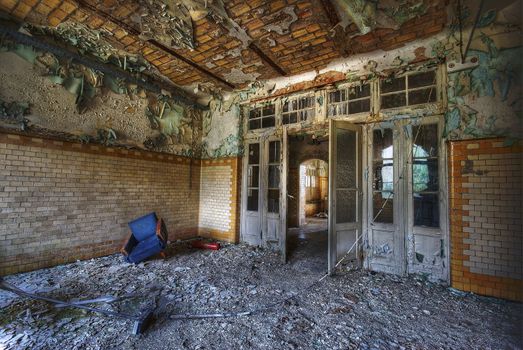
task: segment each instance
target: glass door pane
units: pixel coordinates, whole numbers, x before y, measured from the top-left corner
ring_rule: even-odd
[[[383,129],[379,130],[374,130],[372,136],[372,165],[373,169],[372,190],[372,221],[379,223],[393,223],[393,215],[394,171],[394,164],[393,133],[392,129]]]
[[[357,168],[356,143],[357,139],[356,132],[346,129],[336,129],[336,160],[337,164],[336,199],[337,203],[336,208],[336,224],[352,222],[356,221],[357,213],[357,190],[356,185],[357,181],[356,177]]]
[[[439,179],[438,177],[439,169],[438,165],[439,161],[438,149],[439,145],[438,138],[438,127],[436,123],[412,127],[414,138],[412,153],[412,183],[414,218],[414,226],[421,226],[439,228]]]
[[[269,150],[268,177],[268,191],[267,195],[268,205],[268,213],[279,213],[280,183],[280,141],[269,141]]]
[[[258,211],[259,201],[259,192],[260,152],[260,146],[257,142],[249,145],[248,150],[249,154],[248,154],[247,195],[247,211]]]

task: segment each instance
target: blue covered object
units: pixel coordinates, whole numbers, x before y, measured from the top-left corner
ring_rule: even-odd
[[[166,248],[168,236],[164,221],[153,212],[130,222],[128,224],[131,230],[131,235],[122,249],[122,252],[129,263],[138,263],[152,256],[162,252]]]
[[[155,234],[156,230],[157,222],[157,218],[156,213],[153,212],[143,216],[128,223],[128,225],[131,231],[133,236],[139,241],[141,241]]]

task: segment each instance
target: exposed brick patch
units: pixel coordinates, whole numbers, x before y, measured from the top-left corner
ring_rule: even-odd
[[[523,300],[522,239],[522,221],[521,217],[522,193],[522,146],[504,146],[503,139],[485,139],[451,142],[449,147],[450,191],[451,265],[451,284],[455,288],[480,294],[521,301]]]
[[[171,240],[192,237],[198,234],[200,172],[200,161],[194,160],[192,165],[189,159],[181,157],[98,146],[78,144],[12,135],[0,134],[0,274],[10,274],[113,253],[118,251],[129,233],[126,222],[154,210],[165,219]]]

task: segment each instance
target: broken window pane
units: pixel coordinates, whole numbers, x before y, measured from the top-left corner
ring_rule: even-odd
[[[435,227],[439,227],[439,202],[437,193],[414,193],[414,225],[419,226]]]
[[[408,75],[408,83],[409,89],[427,86],[434,85],[436,84],[436,71],[432,70],[434,71],[429,71],[421,73]]]
[[[395,78],[385,79],[381,80],[380,89],[381,87],[381,93],[386,93],[391,92],[402,91],[406,89],[406,84],[405,77],[398,77],[400,78]]]
[[[279,213],[279,190],[274,189],[270,189],[268,193],[268,212],[273,213]]]
[[[406,96],[404,92],[399,93],[395,94],[381,96],[381,107],[384,108],[394,108],[404,106],[406,106]]]
[[[249,189],[248,191],[247,206],[247,210],[250,211],[258,211],[258,189]]]
[[[373,216],[374,222],[385,223],[393,223],[393,196],[392,192],[384,192],[378,191],[373,193]]]

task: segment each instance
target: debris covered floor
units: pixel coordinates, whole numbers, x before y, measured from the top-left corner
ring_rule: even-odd
[[[349,264],[343,266],[336,277],[325,279],[308,290],[304,289],[320,277],[325,269],[326,232],[308,234],[292,241],[291,246],[298,247],[290,255],[290,262],[282,266],[279,255],[269,251],[240,245],[229,245],[218,251],[193,250],[188,243],[180,243],[170,247],[167,260],[153,260],[137,265],[125,264],[120,254],[7,277],[7,281],[27,290],[60,299],[91,298],[103,295],[150,294],[144,300],[152,301],[158,295],[157,319],[142,336],[131,336],[132,322],[66,308],[57,309],[43,302],[21,299],[4,291],[0,292],[0,344],[7,349],[164,349],[239,349],[243,348],[282,349],[310,348],[339,349],[359,348],[364,349],[438,348],[467,349],[515,349],[521,347],[521,304],[461,293],[416,277],[399,277],[355,269]],[[182,321],[168,320],[168,314],[203,313],[250,310],[290,296],[295,292],[300,293],[296,298],[271,310],[252,316],[238,318]],[[103,307],[119,311],[127,311],[141,307],[136,300],[131,299]]]

